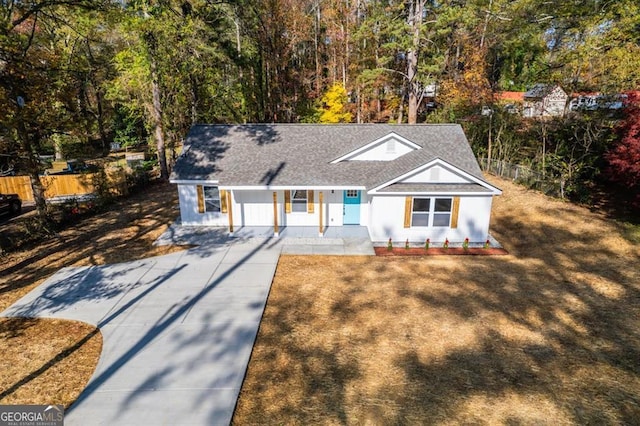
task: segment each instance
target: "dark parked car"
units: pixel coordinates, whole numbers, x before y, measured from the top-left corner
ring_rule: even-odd
[[[20,214],[22,206],[22,202],[20,198],[17,194],[0,194],[0,214],[8,213],[12,215]]]

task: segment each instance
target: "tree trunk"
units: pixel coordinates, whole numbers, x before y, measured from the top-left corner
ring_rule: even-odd
[[[316,12],[314,23],[314,50],[315,72],[315,87],[316,95],[320,96],[322,90],[321,85],[322,80],[321,75],[320,57],[319,52],[319,47],[320,27],[321,17],[320,2],[316,0],[315,4]]]
[[[487,162],[487,165],[486,170],[490,170],[490,167],[492,155],[492,114],[490,114],[489,117],[488,139]]]
[[[168,180],[169,176],[168,168],[166,158],[163,122],[162,123],[163,113],[160,98],[160,89],[157,76],[157,70],[155,58],[151,58],[152,93],[152,114],[154,125],[154,134],[156,141],[157,153],[160,169],[160,177],[164,180]]]
[[[47,213],[46,203],[44,191],[45,190],[40,179],[40,164],[31,139],[27,130],[22,114],[22,110],[19,110],[17,126],[22,152],[27,154],[27,161],[28,173],[36,207],[37,216],[42,223],[46,225],[49,220]]]
[[[416,124],[417,120],[417,114],[420,96],[418,92],[420,87],[417,80],[418,59],[420,43],[420,33],[423,17],[424,0],[415,0],[411,2],[408,21],[412,32],[412,45],[407,55],[407,74],[409,95],[408,98],[408,124]]]
[[[60,161],[64,160],[64,156],[62,148],[62,142],[59,137],[59,135],[54,135],[53,145],[54,151],[54,160],[56,161]]]
[[[45,194],[44,195],[45,189],[40,179],[38,163],[37,159],[30,158],[29,175],[31,186],[33,192],[37,215],[42,223],[48,222],[48,216],[47,212]],[[35,166],[31,165],[35,162]]]
[[[359,84],[356,88],[356,102],[357,106],[356,113],[356,123],[361,124],[362,122],[362,103],[361,96],[360,87]]]
[[[493,0],[489,0],[489,4],[486,13],[482,31],[481,35],[480,43],[479,46],[481,50],[484,46],[485,39],[488,27],[488,26],[492,11]]]
[[[97,118],[98,129],[104,154],[106,154],[110,151],[110,147],[108,144],[108,138],[107,133],[105,129],[104,117],[103,102],[102,89],[96,86],[95,87],[96,92],[97,110]]]

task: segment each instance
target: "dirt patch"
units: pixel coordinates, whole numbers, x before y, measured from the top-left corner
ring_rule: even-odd
[[[33,247],[3,256],[0,271],[0,312],[5,309],[63,267],[117,263],[166,254],[185,249],[173,246],[153,247],[153,243],[179,215],[175,185],[158,184],[147,187],[144,192],[122,200],[111,206],[107,212],[86,218]],[[0,404],[47,404],[58,403],[69,405],[79,394],[94,370],[100,355],[102,340],[99,331],[92,326],[72,321],[38,319],[0,319],[0,367],[2,374],[0,381]],[[3,226],[18,226],[13,221]]]
[[[640,416],[640,250],[622,236],[620,227],[599,214],[528,191],[502,180],[490,179],[505,192],[495,201],[491,232],[511,254],[503,256],[348,257],[290,256],[281,257],[234,419],[234,424],[451,424],[470,423],[513,424],[634,424]]]

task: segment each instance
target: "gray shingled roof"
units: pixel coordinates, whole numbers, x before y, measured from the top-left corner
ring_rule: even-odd
[[[321,124],[248,124],[244,125],[196,125],[190,131],[186,139],[183,152],[177,161],[171,176],[172,181],[218,180],[220,185],[255,186],[363,186],[368,189],[381,185],[432,160],[439,158],[483,180],[481,171],[461,127],[454,124],[392,125],[382,124]],[[391,133],[395,133],[423,147],[391,161],[345,161],[335,164],[330,163],[334,160]]]
[[[539,83],[535,85],[524,94],[524,99],[542,99],[554,90],[557,85],[553,84],[545,84]]]
[[[404,193],[457,193],[461,192],[474,193],[491,193],[491,190],[481,185],[475,183],[461,184],[444,184],[410,183],[396,183],[388,186],[379,192]]]

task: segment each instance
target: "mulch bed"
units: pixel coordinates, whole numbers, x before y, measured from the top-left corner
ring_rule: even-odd
[[[465,249],[461,247],[442,248],[442,247],[426,249],[422,247],[412,247],[408,248],[400,247],[395,247],[390,250],[386,247],[374,247],[374,249],[376,256],[426,256],[449,255],[473,255],[477,256],[488,255],[505,255],[509,254],[504,248],[469,248]]]

